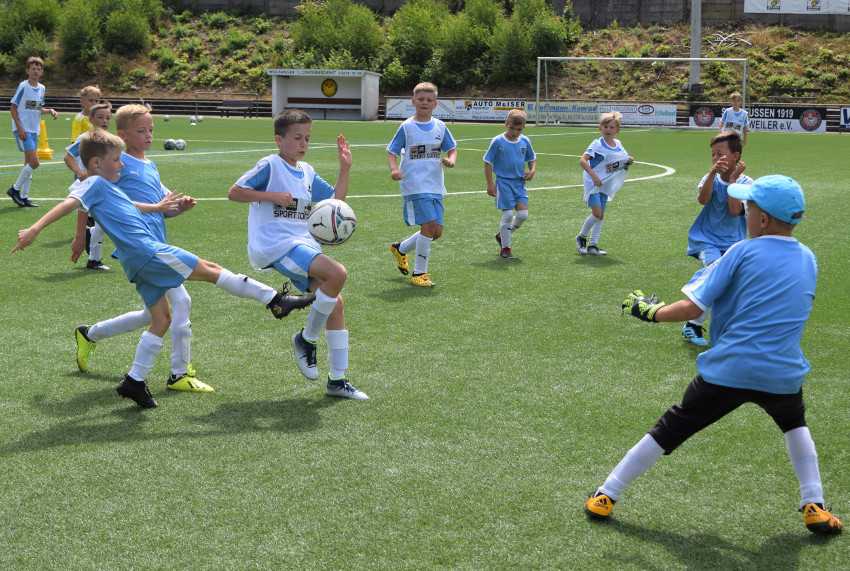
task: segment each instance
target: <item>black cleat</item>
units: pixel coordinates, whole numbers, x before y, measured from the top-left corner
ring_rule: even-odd
[[[99,270],[103,270],[105,271],[110,269],[109,267],[103,264],[101,260],[95,260],[89,259],[86,266],[87,269]]]
[[[30,201],[28,198],[22,198],[24,208],[25,207],[39,207],[39,205]]]
[[[155,408],[159,405],[153,398],[145,382],[132,379],[128,374],[117,386],[116,391],[119,396],[133,400],[139,406],[143,408]]]
[[[13,202],[20,207],[26,206],[25,205],[20,195],[20,192],[12,186],[7,191],[7,195],[9,195]]]
[[[312,304],[316,297],[315,294],[295,295],[288,295],[289,287],[289,283],[284,283],[282,288],[267,306],[276,318],[281,319],[286,318],[294,309],[302,309]]]

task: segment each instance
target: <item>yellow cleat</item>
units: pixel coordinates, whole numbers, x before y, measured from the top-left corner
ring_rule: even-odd
[[[167,384],[167,388],[173,390],[196,392],[214,392],[214,388],[198,380],[195,376],[195,371],[190,365],[187,370],[187,373],[178,377],[172,374]]]
[[[615,502],[606,495],[595,491],[585,503],[585,511],[589,517],[603,520],[609,517],[614,506]]]
[[[410,283],[413,285],[424,287],[434,287],[436,284],[430,280],[430,274],[426,273],[422,274],[411,276]]]
[[[829,508],[823,508],[820,504],[810,503],[798,510],[803,513],[805,524],[808,530],[814,533],[825,534],[840,534],[843,526],[839,520],[829,512]]]
[[[87,372],[88,362],[91,356],[95,351],[96,347],[96,343],[89,340],[87,336],[88,325],[79,325],[75,331],[75,335],[77,346],[77,361],[78,367],[81,372]]]
[[[405,276],[409,274],[408,255],[406,254],[402,254],[399,250],[400,244],[399,242],[395,242],[390,245],[390,250],[395,257],[398,269]]]

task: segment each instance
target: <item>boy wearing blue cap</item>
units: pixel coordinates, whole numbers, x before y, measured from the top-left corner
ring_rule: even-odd
[[[816,285],[817,261],[812,251],[791,236],[805,209],[803,191],[795,181],[780,174],[760,178],[752,184],[729,184],[728,195],[748,202],[747,227],[750,238],[734,245],[699,277],[681,289],[688,298],[669,305],[635,290],[622,304],[623,310],[645,321],[679,322],[691,319],[711,307],[713,317],[711,325],[712,348],[697,356],[697,375],[686,389],[681,403],[668,409],[649,432],[625,456],[584,506],[589,517],[606,520],[629,484],[690,437],[748,401],[757,404],[770,415],[784,434],[788,455],[800,485],[801,508],[806,526],[813,533],[839,534],[843,524],[825,508],[815,445],[807,426],[801,388],[810,366],[804,357],[800,345],[803,330],[810,313]]]

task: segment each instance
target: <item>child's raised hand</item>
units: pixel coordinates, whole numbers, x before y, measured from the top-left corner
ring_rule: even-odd
[[[736,172],[736,176],[742,174],[746,168],[745,162],[741,161],[740,160],[737,164],[735,174]]]
[[[345,139],[345,138],[341,133],[337,140],[339,155],[339,161],[341,166],[345,166],[350,167],[352,164],[352,157],[349,144]]]
[[[187,211],[197,205],[197,201],[193,197],[189,196],[183,196],[178,203],[178,207],[180,211]]]

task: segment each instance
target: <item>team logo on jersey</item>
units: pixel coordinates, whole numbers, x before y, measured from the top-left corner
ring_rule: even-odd
[[[626,161],[617,161],[610,163],[606,164],[606,175],[609,175],[620,170],[628,170],[629,166]]]
[[[822,118],[820,112],[815,109],[806,109],[800,116],[799,122],[802,128],[807,131],[814,131],[818,129],[822,122]]]
[[[311,208],[311,204],[301,205],[303,207],[299,208],[300,207],[299,199],[294,198],[291,203],[285,206],[274,204],[274,212],[273,216],[276,218],[284,218],[300,220],[305,220],[309,214]]]
[[[714,123],[715,117],[715,113],[710,107],[706,106],[701,106],[695,111],[694,116],[694,121],[697,126],[704,127],[710,127]]]
[[[331,97],[335,95],[338,90],[338,84],[334,79],[330,78],[323,81],[321,85],[321,90],[323,94],[327,97]]]
[[[413,159],[426,159],[441,158],[441,150],[439,146],[433,147],[429,149],[427,145],[423,144],[421,145],[412,146],[409,150],[408,158]]]
[[[35,100],[26,100],[25,103],[24,108],[28,110],[36,110],[40,109],[39,101]]]

